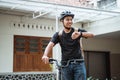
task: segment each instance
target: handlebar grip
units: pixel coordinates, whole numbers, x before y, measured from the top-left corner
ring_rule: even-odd
[[[53,61],[57,61],[55,59],[51,58],[49,60],[50,65],[51,64],[53,64]]]
[[[52,64],[55,62],[55,63],[59,70],[60,66],[61,67],[58,62],[57,59],[49,58],[49,63]]]

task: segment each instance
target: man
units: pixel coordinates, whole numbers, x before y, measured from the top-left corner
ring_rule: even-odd
[[[71,60],[68,66],[63,68],[62,69],[62,80],[86,80],[86,71],[84,61],[79,61],[82,59],[83,59],[81,52],[80,45],[80,38],[84,37],[87,38],[95,36],[91,33],[86,32],[86,31],[81,29],[75,30],[72,26],[73,22],[72,21],[74,17],[74,13],[73,15],[70,11],[66,11],[61,13],[60,20],[63,24],[64,28],[61,35],[58,34],[61,32],[56,32],[53,36],[51,40],[47,46],[46,48],[43,56],[42,59],[45,63],[48,63],[49,61],[49,57],[47,56],[48,54],[57,43],[60,43],[62,54],[62,58],[61,63],[62,65],[66,65],[68,60]]]

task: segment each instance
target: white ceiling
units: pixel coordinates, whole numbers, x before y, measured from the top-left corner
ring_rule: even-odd
[[[120,12],[108,11],[96,9],[85,8],[81,7],[69,6],[63,5],[59,5],[51,3],[46,3],[34,0],[0,0],[0,14],[7,14],[14,15],[23,16],[35,18],[42,18],[40,17],[45,18],[56,19],[56,15],[58,18],[60,14],[62,11],[68,10],[74,13],[75,15],[74,23],[79,22],[91,22],[99,20],[108,18],[116,16],[119,16],[120,14]],[[102,38],[119,38],[120,34],[120,31],[116,31],[118,32],[115,32],[107,34],[97,36],[97,37]]]

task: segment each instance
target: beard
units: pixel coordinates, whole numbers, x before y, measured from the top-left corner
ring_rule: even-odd
[[[65,29],[70,30],[72,28],[65,27]]]
[[[65,29],[70,30],[72,28],[66,27],[64,26]]]

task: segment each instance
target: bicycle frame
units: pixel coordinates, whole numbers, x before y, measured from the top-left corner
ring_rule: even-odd
[[[50,64],[53,64],[55,62],[56,65],[59,71],[59,80],[62,80],[62,76],[61,71],[62,67],[61,66],[56,59],[54,59],[50,58],[49,61]]]

